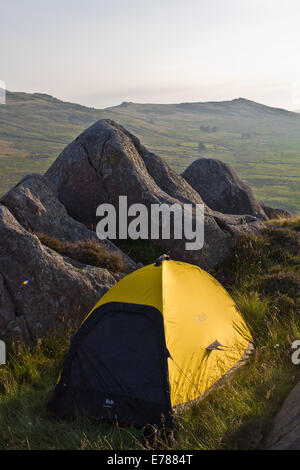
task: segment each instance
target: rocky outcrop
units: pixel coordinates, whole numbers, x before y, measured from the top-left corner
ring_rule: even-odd
[[[37,174],[31,174],[26,176],[0,199],[0,203],[6,206],[23,228],[34,233],[41,233],[46,234],[59,240],[72,242],[92,240],[96,241],[110,252],[117,253],[121,256],[128,271],[136,270],[136,264],[112,243],[108,240],[100,241],[95,233],[68,215],[65,207],[58,199],[56,188],[48,179],[41,175]]]
[[[141,203],[150,208],[151,204],[198,203],[203,203],[201,196],[182,177],[178,175],[160,158],[143,147],[138,139],[121,126],[110,120],[100,120],[85,131],[69,145],[64,150],[48,170],[45,175],[56,187],[60,201],[65,205],[69,214],[78,221],[93,224],[97,223],[96,210],[100,203],[109,202],[118,207],[118,197],[125,194],[128,198],[128,204]],[[185,250],[185,240],[159,240],[164,250],[168,251],[174,259],[181,259],[208,268],[213,266],[227,256],[230,252],[234,243],[235,235],[249,231],[255,231],[261,229],[261,221],[256,217],[232,216],[214,212],[206,204],[205,209],[205,243],[203,249],[191,251]]]
[[[273,219],[290,218],[294,216],[288,211],[283,209],[276,208],[272,208],[268,206],[262,205],[262,208],[269,219]]]
[[[56,186],[60,200],[75,219],[87,223],[96,223],[96,209],[98,205],[104,202],[118,203],[118,195],[127,195],[129,204],[136,202],[152,203],[184,201],[202,202],[201,197],[160,159],[140,145],[139,140],[121,126],[110,120],[100,120],[85,131],[70,144],[64,150],[46,173],[45,176]],[[153,167],[149,161],[153,159]],[[171,192],[165,192],[168,188]]]
[[[242,181],[231,167],[227,164],[218,160],[206,158],[200,158],[189,165],[189,167],[182,173],[182,177],[199,193],[206,204],[213,210],[226,214],[251,215],[263,219],[267,218],[262,208],[255,198],[251,188]]]
[[[162,159],[153,153],[148,151],[140,142],[138,138],[130,133],[122,127],[114,123],[114,125],[130,139],[134,145],[136,150],[141,157],[145,164],[146,169],[155,182],[166,194],[183,203],[203,203],[201,196],[179,175],[173,170],[169,166],[166,161]]]
[[[42,245],[37,237],[24,229],[6,206],[0,204],[0,339],[6,339],[19,336],[33,341],[42,336],[52,328],[58,329],[65,328],[68,324],[84,317],[103,294],[119,280],[120,275],[112,273],[107,270],[82,264],[71,259],[60,255],[46,246]]]
[[[96,209],[102,202],[109,202],[118,207],[119,195],[127,195],[129,204],[141,202],[149,208],[153,204],[203,204],[202,197],[183,178],[175,173],[164,161],[141,145],[138,139],[122,127],[109,120],[100,120],[83,133],[65,149],[44,176],[34,174],[28,175],[0,199],[0,337],[5,339],[16,336],[35,340],[53,327],[59,328],[84,317],[95,303],[121,276],[106,269],[86,265],[58,253],[42,243],[46,243],[45,237],[38,238],[35,234],[44,234],[62,242],[95,241],[112,253],[117,253],[121,256],[128,271],[136,269],[137,265],[111,242],[99,240],[94,231],[88,229],[87,224],[97,224]],[[205,242],[202,250],[185,250],[186,240],[159,240],[162,250],[168,251],[173,259],[181,259],[208,268],[222,260],[229,254],[238,235],[261,230],[262,221],[253,215],[227,215],[213,210],[204,204],[205,216],[204,222]]]
[[[121,126],[109,120],[100,120],[83,133],[63,151],[44,176],[33,174],[26,176],[0,199],[0,338],[5,339],[18,336],[34,341],[52,328],[65,328],[68,324],[84,317],[96,302],[123,275],[88,265],[62,255],[50,248],[49,240],[35,234],[43,234],[61,242],[94,241],[110,252],[121,256],[127,271],[135,270],[138,266],[109,240],[100,241],[94,231],[88,229],[87,224],[97,224],[96,209],[102,202],[109,202],[118,207],[119,195],[127,195],[129,205],[141,202],[149,208],[153,204],[204,204],[201,196],[185,179],[175,173],[164,161],[141,145],[138,139]],[[252,215],[229,215],[213,210],[204,203],[205,217],[204,221],[205,243],[201,250],[185,250],[186,240],[159,240],[162,250],[168,252],[173,259],[179,259],[208,268],[223,260],[230,253],[237,235],[260,230],[262,223],[260,219]]]
[[[298,382],[286,399],[277,415],[276,415],[270,435],[268,436],[265,448],[271,450],[300,450],[300,382]]]

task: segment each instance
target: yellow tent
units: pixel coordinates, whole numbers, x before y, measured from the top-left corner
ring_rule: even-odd
[[[57,415],[68,417],[77,410],[96,417],[141,426],[147,423],[171,426],[171,407],[193,400],[202,394],[239,361],[252,339],[246,323],[229,294],[213,277],[199,267],[186,263],[164,259],[159,262],[144,267],[126,276],[105,294],[93,308],[72,340],[60,377],[49,406]]]

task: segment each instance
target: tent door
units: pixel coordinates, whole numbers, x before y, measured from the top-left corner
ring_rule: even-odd
[[[162,316],[157,310],[150,307],[141,306],[143,311],[138,311],[139,306],[135,306],[130,309],[130,304],[123,304],[121,309],[115,308],[120,303],[111,303],[112,310],[101,316],[98,321],[83,338],[73,357],[71,365],[71,380],[76,408],[80,411],[86,411],[93,416],[140,426],[149,423],[160,425],[162,413],[165,417],[169,411],[169,391],[167,365],[167,353],[164,338]],[[97,311],[90,317],[95,319]]]

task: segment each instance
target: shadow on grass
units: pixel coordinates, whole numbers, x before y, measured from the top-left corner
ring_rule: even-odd
[[[100,450],[143,449],[140,431],[132,427],[123,427],[83,417],[79,417],[69,421],[59,420],[51,416],[46,410],[46,405],[54,386],[47,381],[47,386],[32,386],[24,387],[13,396],[0,401],[0,449],[30,449],[35,450],[39,449],[48,450],[74,449],[79,450],[89,449]]]

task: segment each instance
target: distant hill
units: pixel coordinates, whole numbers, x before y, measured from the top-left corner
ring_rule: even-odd
[[[202,156],[219,159],[232,165],[236,171],[253,189],[257,198],[272,206],[285,208],[294,211],[300,211],[300,114],[260,104],[241,98],[230,101],[170,104],[140,104],[129,102],[101,110],[62,101],[45,94],[32,94],[7,92],[6,105],[0,105],[0,193],[5,192],[25,174],[29,172],[45,172],[65,145],[74,139],[81,131],[100,118],[110,118],[123,125],[140,138],[149,149],[166,159],[171,166],[180,173],[194,160]]]

